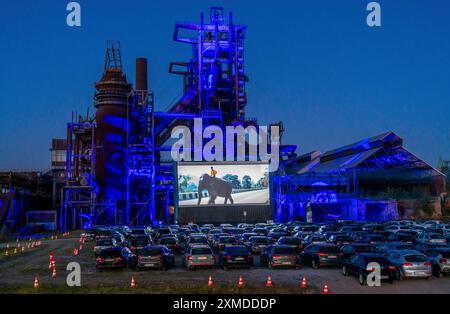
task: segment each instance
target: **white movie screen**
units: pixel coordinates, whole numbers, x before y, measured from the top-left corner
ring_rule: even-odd
[[[180,163],[177,165],[178,185],[178,204],[180,207],[185,206],[213,206],[236,205],[270,205],[269,180],[269,165],[266,163],[238,163],[228,164],[206,163],[186,164]]]

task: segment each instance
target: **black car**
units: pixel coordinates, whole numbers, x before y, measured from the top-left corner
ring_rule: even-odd
[[[253,257],[248,248],[244,246],[240,245],[234,246],[226,246],[220,254],[219,257],[219,265],[223,267],[224,269],[234,267],[249,267],[253,266]]]
[[[357,255],[361,253],[377,253],[377,251],[376,246],[370,244],[364,243],[352,243],[354,244],[349,244],[341,246],[341,252],[343,256],[344,261],[348,261],[349,260],[355,255]]]
[[[367,282],[367,276],[375,270],[371,267],[368,267],[370,263],[376,263],[380,265],[381,280],[384,280],[393,283],[397,276],[397,271],[395,266],[391,264],[387,258],[379,254],[375,253],[362,253],[352,257],[349,261],[344,262],[342,268],[342,272],[344,276],[356,276],[360,284],[363,285]]]
[[[140,236],[142,237],[137,237],[130,240],[129,243],[130,250],[134,253],[139,253],[143,248],[152,244],[153,244],[149,237],[143,236],[144,237]]]
[[[272,232],[274,231],[268,233],[267,237],[270,243],[275,244],[281,237],[289,235],[286,233],[288,232],[280,231]]]
[[[132,253],[131,250],[126,247],[115,247],[111,248],[105,249],[95,254],[96,260],[96,268],[100,271],[104,269],[123,269],[128,267],[131,268],[135,267],[137,259],[135,254]]]
[[[328,242],[330,242],[340,247],[340,246],[354,242],[352,238],[348,235],[333,235],[329,238]]]
[[[171,252],[175,254],[179,252],[179,245],[178,240],[175,236],[171,237],[167,236],[163,236],[159,241],[159,244],[162,245],[166,246]]]
[[[305,265],[309,265],[316,269],[322,266],[337,266],[341,264],[343,254],[340,252],[340,248],[336,245],[328,243],[312,244],[305,248],[303,252],[300,255],[300,259],[301,263]]]
[[[389,234],[386,238],[386,241],[391,242],[402,242],[412,244],[417,244],[417,241],[415,237],[408,233],[400,232],[396,232],[398,233],[393,233]]]
[[[302,240],[296,237],[290,237],[284,236],[286,237],[281,237],[277,242],[276,244],[288,245],[294,247],[297,253],[300,253],[302,250]]]
[[[271,245],[266,247],[264,251],[261,255],[260,261],[263,266],[268,266],[269,268],[278,267],[298,267],[298,255],[296,251],[292,246],[284,245]]]
[[[247,246],[253,254],[261,254],[264,250],[269,244],[267,237],[263,236],[252,236],[247,243]]]
[[[231,236],[219,236],[215,242],[214,240],[214,249],[217,253],[218,252],[222,250],[228,245],[237,245],[238,243],[237,239],[235,237]]]
[[[366,235],[363,235],[358,238],[358,242],[361,242],[371,244],[378,244],[384,242],[385,242],[385,238],[381,235],[377,234],[370,234]]]
[[[142,269],[148,268],[165,269],[169,268],[173,266],[175,262],[174,256],[173,255],[168,248],[162,245],[156,246],[147,246],[143,248],[140,252],[137,257],[137,263],[136,267],[139,272]]]

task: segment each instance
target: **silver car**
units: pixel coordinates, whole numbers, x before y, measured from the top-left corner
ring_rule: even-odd
[[[423,233],[417,236],[417,240],[419,243],[430,244],[443,245],[447,245],[447,241],[446,241],[445,237],[437,233]]]
[[[215,268],[216,258],[211,249],[208,245],[191,245],[187,250],[183,258],[183,263],[188,270],[192,270],[196,268]]]
[[[393,250],[391,251],[387,251],[385,255],[393,265],[397,266],[398,275],[398,279],[409,278],[424,278],[429,279],[432,275],[432,265],[426,256],[418,251],[414,250]]]
[[[436,248],[431,248],[425,251],[425,255],[427,256],[429,260],[432,264],[433,269],[433,273],[436,277],[440,277],[450,274],[450,248],[442,247],[434,247]]]

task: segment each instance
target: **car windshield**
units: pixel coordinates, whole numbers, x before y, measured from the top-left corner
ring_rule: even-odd
[[[430,234],[430,238],[433,239],[440,239],[443,237],[441,235],[437,234]]]
[[[227,252],[230,254],[244,255],[248,255],[249,253],[248,249],[247,249],[243,247],[232,247],[228,248]]]
[[[351,238],[347,236],[336,236],[336,240],[339,241],[351,241]]]
[[[206,254],[208,255],[212,254],[210,249],[208,248],[192,248],[191,253],[193,255],[206,255]]]
[[[147,248],[141,252],[142,255],[147,256],[154,256],[159,255],[163,253],[161,248]]]
[[[446,252],[444,252],[442,253],[442,257],[448,259],[450,258],[450,251]]]
[[[113,258],[120,257],[121,255],[121,251],[117,250],[103,250],[97,255],[104,258]]]
[[[389,264],[389,262],[386,258],[382,257],[369,257],[371,258],[366,258],[366,262],[367,264],[372,263],[374,262],[384,266]]]
[[[274,250],[274,254],[296,254],[294,248],[290,247],[276,247]]]
[[[426,256],[415,254],[413,255],[409,255],[405,256],[405,260],[408,262],[426,262],[427,260]]]
[[[145,234],[145,230],[141,229],[134,229],[133,231],[132,229],[132,234]]]
[[[339,248],[334,246],[324,246],[320,248],[320,252],[325,253],[334,253],[338,254],[339,252]]]

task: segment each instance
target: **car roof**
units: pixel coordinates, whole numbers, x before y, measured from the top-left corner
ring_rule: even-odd
[[[403,255],[418,254],[423,255],[423,253],[420,253],[422,252],[415,250],[401,249],[399,250],[392,250],[389,252],[393,252]]]

